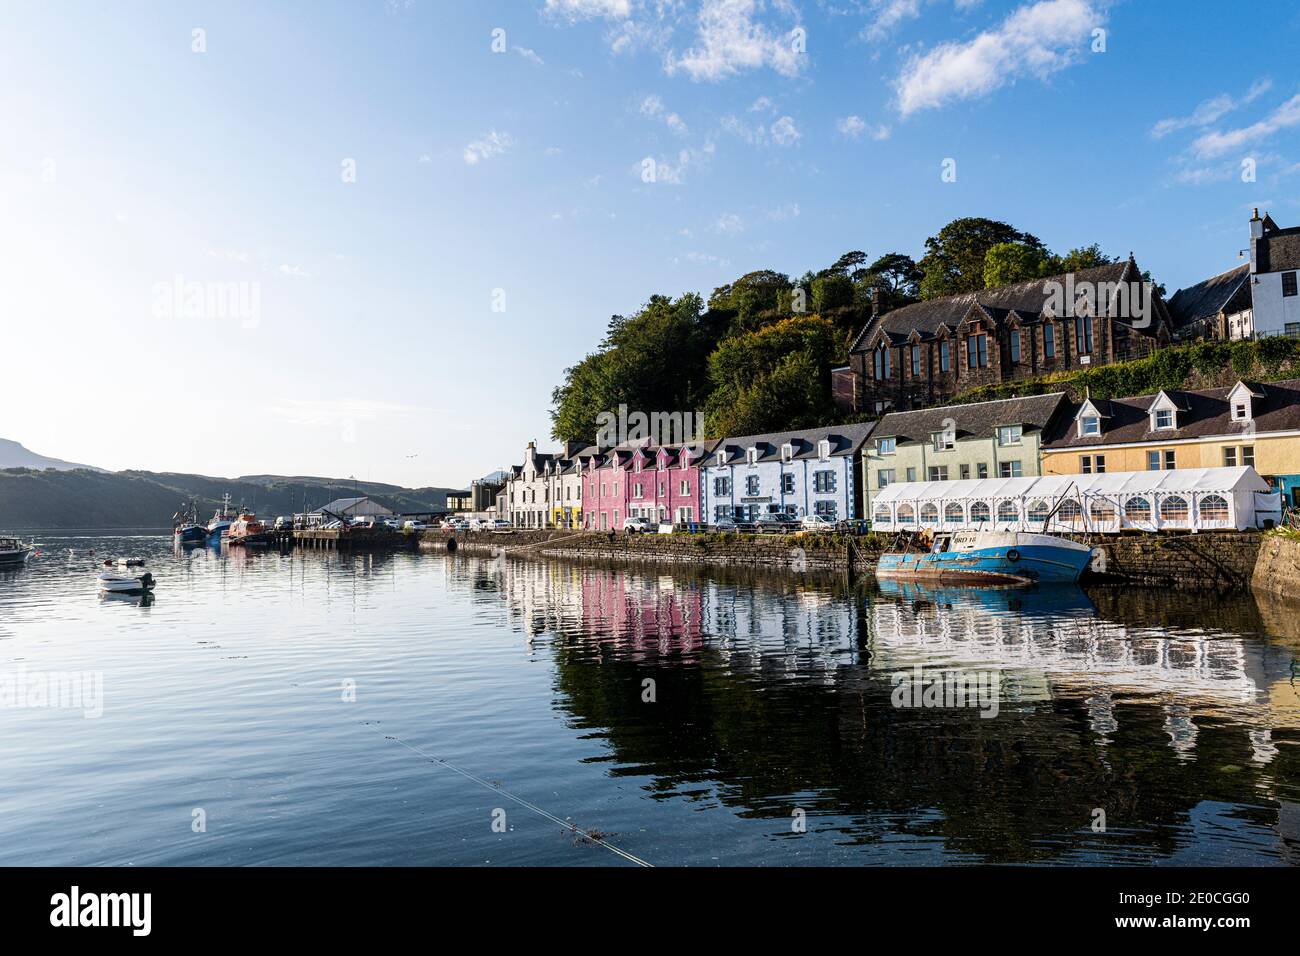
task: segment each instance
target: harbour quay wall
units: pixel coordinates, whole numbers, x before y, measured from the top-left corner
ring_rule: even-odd
[[[1255,589],[1292,597],[1300,597],[1300,538],[1283,533],[1264,535],[1254,569],[1251,583]]]
[[[847,535],[638,534],[537,530],[510,534],[425,532],[421,547],[445,551],[451,538],[462,553],[496,556],[502,549],[509,555],[584,559],[609,562],[754,568],[775,571],[805,571],[873,573],[880,554],[891,547],[893,535]],[[1082,539],[1105,552],[1106,573],[1094,579],[1097,584],[1133,584],[1165,588],[1240,592],[1254,587],[1283,594],[1300,595],[1300,540],[1254,531],[1207,531],[1194,534],[1136,534]]]

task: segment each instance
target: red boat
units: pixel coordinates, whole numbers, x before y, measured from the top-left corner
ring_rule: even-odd
[[[272,542],[273,531],[253,513],[241,513],[230,527],[225,539],[229,545],[262,546],[268,545]]]

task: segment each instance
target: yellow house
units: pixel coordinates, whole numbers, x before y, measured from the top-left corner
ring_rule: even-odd
[[[1162,391],[1155,395],[1106,400],[1089,398],[1073,407],[1041,447],[1043,475],[1054,475],[1250,465],[1276,488],[1293,507],[1300,507],[1300,379],[1268,383],[1238,382],[1233,387],[1193,391]]]

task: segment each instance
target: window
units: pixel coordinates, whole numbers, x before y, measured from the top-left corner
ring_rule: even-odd
[[[877,348],[873,358],[874,362],[873,369],[874,377],[878,380],[887,379],[891,377],[891,356],[888,349],[883,345]]]
[[[1255,463],[1254,446],[1241,446],[1241,464],[1244,466],[1254,467]]]
[[[1160,464],[1161,460],[1159,451],[1149,451],[1147,454],[1147,470],[1160,470]]]
[[[1103,500],[1094,500],[1088,509],[1092,520],[1099,522],[1109,522],[1114,520],[1116,515],[1116,508],[1111,502]]]
[[[931,503],[927,503],[921,507],[920,516],[920,522],[924,525],[933,525],[938,523],[939,512],[937,506]]]
[[[794,494],[794,475],[789,473],[784,473],[781,475],[782,483],[782,494]]]
[[[911,347],[911,372],[914,378],[921,375],[921,346],[914,343]]]
[[[1020,445],[1024,428],[1021,425],[998,426],[998,444],[1002,446]]]
[[[1140,497],[1133,497],[1126,502],[1124,511],[1126,519],[1131,522],[1141,522],[1150,521],[1152,512],[1150,503],[1147,499]]]
[[[1082,474],[1093,474],[1093,456],[1089,455],[1080,456],[1080,470]]]
[[[964,520],[964,510],[962,504],[953,502],[946,505],[944,512],[944,521],[950,523],[962,523]]]
[[[1242,402],[1234,403],[1232,417],[1234,421],[1242,421],[1249,419],[1249,407],[1247,403]]]
[[[793,457],[793,446],[787,442],[781,449],[781,455],[782,461],[788,463],[792,461]]]
[[[892,469],[886,469],[878,471],[878,488],[883,489],[895,481],[895,471]]]
[[[1223,465],[1226,467],[1236,467],[1237,463],[1237,449],[1234,447],[1225,447],[1222,452],[1223,456]]]
[[[643,498],[643,486],[640,482],[633,484],[633,496],[637,498]]]
[[[1175,427],[1175,419],[1173,410],[1169,409],[1159,409],[1155,412],[1154,421],[1154,426],[1156,430],[1171,429]]]
[[[836,491],[835,474],[833,471],[818,471],[813,474],[814,482],[814,492],[819,493],[830,493]]]
[[[983,334],[967,336],[967,363],[969,368],[982,368],[988,366],[987,343],[987,336]]]
[[[998,507],[998,521],[1002,522],[1017,521],[1020,517],[1015,503],[1011,501],[1002,501]]]
[[[990,509],[988,504],[984,502],[976,502],[971,505],[970,514],[970,519],[972,523],[976,523],[989,520],[991,515]]]
[[[969,465],[962,464],[964,465],[959,465],[959,478],[963,480],[969,479],[970,475],[970,469]]]
[[[758,458],[758,452],[757,448],[749,448],[746,452],[747,463],[751,465],[757,464]]]
[[[896,438],[882,438],[877,441],[878,454],[883,455],[891,455],[896,453]]]
[[[837,520],[837,501],[833,499],[829,499],[814,502],[814,514],[826,517],[833,520]]]
[[[1057,519],[1063,522],[1072,524],[1079,523],[1082,518],[1082,511],[1079,501],[1068,499],[1061,502],[1056,515]]]
[[[747,495],[752,497],[759,495],[760,485],[760,480],[758,475],[750,475],[746,477],[746,491]]]
[[[1099,417],[1093,416],[1084,417],[1080,422],[1080,429],[1079,434],[1082,436],[1094,436],[1100,434],[1100,422]]]
[[[906,470],[906,480],[909,482],[914,482],[916,479],[916,471],[915,467],[908,467]]]
[[[950,343],[946,340],[940,341],[940,371],[945,373],[949,371],[951,366],[950,351]]]
[[[937,432],[932,434],[932,444],[935,451],[938,452],[952,450],[955,446],[955,436],[950,432]]]
[[[1189,507],[1186,499],[1178,495],[1172,495],[1162,501],[1160,507],[1160,517],[1162,521],[1186,524],[1189,516]]]
[[[1010,335],[1010,354],[1012,363],[1019,363],[1021,360],[1021,335],[1019,330],[1013,330]]]
[[[897,513],[897,523],[902,524],[915,524],[915,511],[911,505],[905,503],[898,506]]]
[[[977,478],[982,479],[988,478],[989,474],[988,463],[978,463],[976,467]]]
[[[1176,467],[1176,454],[1175,450],[1164,450],[1164,468],[1167,470],[1174,470]]]
[[[1004,461],[999,463],[999,476],[1002,478],[1018,478],[1022,476],[1022,463],[1018,460],[1013,461]]]
[[[1229,517],[1229,510],[1227,500],[1220,496],[1211,494],[1201,500],[1199,510],[1202,520],[1221,521],[1227,521]]]
[[[948,470],[946,466],[930,466],[928,474],[930,481],[948,481]]]
[[[685,496],[689,496],[691,492],[690,483],[688,480],[681,480],[679,487],[679,494]]]
[[[1284,297],[1292,297],[1297,295],[1297,273],[1294,271],[1282,273],[1282,289]]]
[[[826,462],[830,456],[831,446],[829,440],[824,439],[819,442],[818,451],[819,449],[819,459]]]
[[[1046,501],[1042,499],[1036,499],[1030,505],[1028,511],[1028,519],[1031,524],[1044,524],[1050,511],[1050,507]]]
[[[1093,346],[1093,321],[1090,315],[1076,316],[1076,331],[1077,351],[1079,355],[1091,354]]]
[[[718,477],[714,479],[714,494],[720,496],[729,496],[731,492],[729,477]]]
[[[1050,321],[1045,324],[1043,329],[1044,353],[1044,358],[1055,358],[1054,328]]]

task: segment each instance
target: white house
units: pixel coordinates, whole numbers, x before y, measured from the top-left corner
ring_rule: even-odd
[[[1300,227],[1280,228],[1267,213],[1261,220],[1257,208],[1250,222],[1250,263],[1253,335],[1259,337],[1283,334],[1300,337],[1300,296],[1297,281],[1300,270]]]
[[[865,423],[799,431],[724,438],[701,466],[702,518],[712,525],[723,516],[752,522],[759,514],[785,512],[800,516],[816,513],[838,521],[862,517],[862,485],[859,474],[860,451],[875,423]]]

